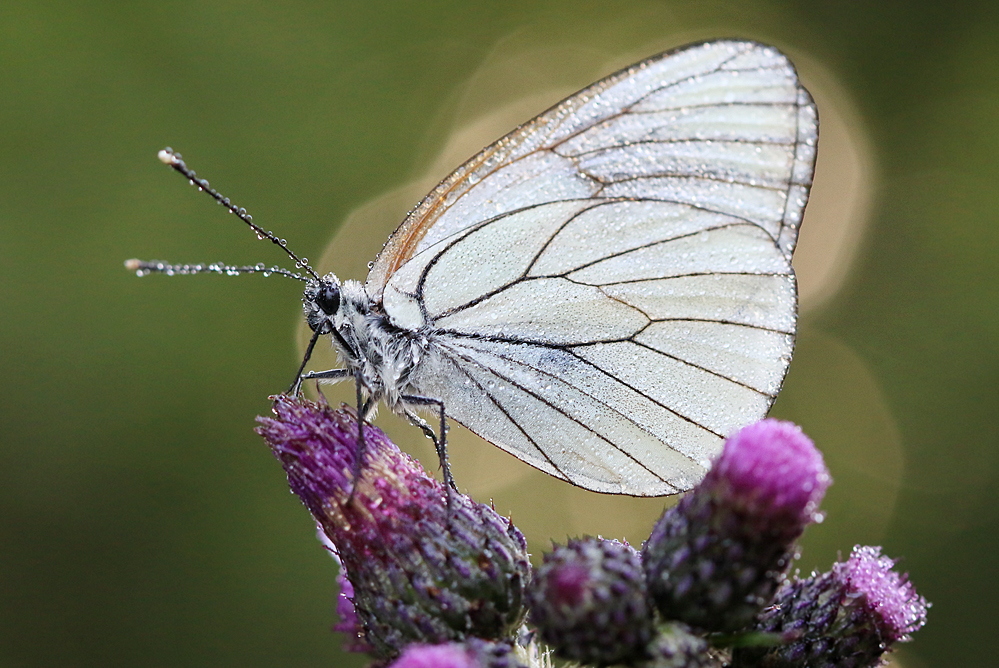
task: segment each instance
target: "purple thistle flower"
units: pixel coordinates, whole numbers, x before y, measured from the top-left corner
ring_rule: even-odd
[[[818,450],[796,425],[768,418],[741,430],[726,441],[723,451],[701,483],[661,516],[643,550],[643,559],[650,595],[665,618],[674,619],[711,631],[736,631],[748,625],[774,594],[792,558],[795,542],[807,524],[818,519],[816,510],[831,480]]]
[[[390,664],[388,668],[527,668],[524,664],[515,658],[513,645],[509,643],[492,642],[471,638],[462,643],[450,643],[435,645],[414,644],[407,647],[396,661]]]
[[[555,649],[556,654],[564,658],[602,665],[628,662],[646,657],[646,648],[653,634],[653,616],[646,597],[644,576],[639,555],[633,548],[620,542],[595,538],[571,540],[566,546],[558,546],[550,553],[544,555],[544,563],[536,570],[527,595],[531,621],[538,627],[540,637]]]
[[[917,593],[905,575],[893,571],[895,561],[881,555],[879,547],[856,546],[847,562],[837,562],[829,572],[786,582],[778,592],[773,605],[760,615],[756,630],[784,637],[785,643],[775,647],[746,647],[735,650],[732,665],[740,667],[761,666],[776,668],[854,668],[879,665],[882,656],[896,642],[909,640],[909,635],[924,625],[929,604]]]
[[[448,643],[446,644],[434,645],[412,644],[405,649],[397,660],[390,664],[389,668],[482,668],[460,643]]]
[[[402,452],[377,428],[364,426],[366,451],[360,478],[353,479],[358,448],[358,421],[352,409],[333,410],[328,406],[282,396],[274,399],[275,418],[258,418],[258,429],[284,467],[292,490],[301,498],[334,546],[353,589],[352,604],[357,620],[350,625],[356,640],[370,646],[374,655],[382,659],[394,658],[410,643],[440,644],[473,636],[488,639],[508,638],[523,620],[522,594],[530,573],[525,539],[512,524],[489,507],[453,492],[449,506],[443,485],[425,473],[417,462]],[[356,634],[363,627],[363,638]]]

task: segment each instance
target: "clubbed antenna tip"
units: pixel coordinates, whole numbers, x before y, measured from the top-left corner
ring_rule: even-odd
[[[169,147],[163,149],[158,152],[158,158],[165,164],[170,165],[174,164],[175,161],[179,161],[179,157],[173,152],[173,150]]]
[[[196,172],[188,167],[180,154],[167,147],[157,152],[158,159],[188,179],[189,183],[208,195],[247,224],[260,240],[266,239],[279,246],[284,253],[295,262],[295,268],[304,270],[316,281],[321,280],[305,257],[300,258],[288,248],[286,240],[256,225],[244,208],[237,206],[210,186],[208,181],[197,176]],[[145,262],[133,259],[125,262],[125,267],[142,275],[155,272],[171,274],[182,273],[200,273],[204,271],[233,275],[258,271],[268,274],[277,273],[291,277],[307,280],[292,272],[275,268],[265,270],[254,267],[230,267],[219,263],[202,269],[202,265],[171,265],[155,262]]]

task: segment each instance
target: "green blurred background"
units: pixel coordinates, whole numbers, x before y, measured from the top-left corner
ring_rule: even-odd
[[[13,0],[0,4],[0,369],[0,666],[363,666],[362,657],[340,654],[334,623],[335,567],[316,541],[309,515],[287,491],[280,468],[251,430],[254,416],[268,412],[267,396],[287,386],[299,357],[299,284],[277,278],[135,277],[121,267],[127,257],[181,261],[277,262],[281,259],[155,159],[156,150],[171,144],[197,170],[300,252],[354,278],[423,189],[477,148],[454,148],[454,132],[499,108],[507,114],[469,135],[481,145],[575,89],[638,58],[698,39],[736,35],[775,44],[790,54],[819,103],[824,126],[815,218],[840,241],[801,240],[803,313],[796,359],[774,414],[798,421],[824,451],[835,480],[825,503],[829,518],[806,534],[801,569],[823,568],[857,542],[882,544],[933,603],[928,626],[896,656],[902,666],[993,666],[990,640],[999,613],[996,418],[999,401],[999,224],[999,6],[991,2],[583,2],[577,1],[435,2],[77,2]],[[567,535],[589,532],[641,541],[664,502],[590,495],[534,474],[489,446],[455,442],[456,476],[480,501],[491,499],[528,532],[534,553]],[[427,445],[391,415],[379,420],[423,455]],[[351,239],[324,251],[352,210],[381,197],[350,219]]]

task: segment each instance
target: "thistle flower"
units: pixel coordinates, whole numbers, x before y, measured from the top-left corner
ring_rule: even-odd
[[[471,637],[463,643],[451,643],[436,645],[415,644],[408,646],[397,660],[390,664],[389,668],[527,668],[515,656],[514,646],[510,643],[485,641]]]
[[[626,664],[642,668],[821,668],[874,666],[888,648],[925,624],[927,604],[878,548],[856,548],[848,561],[835,564],[829,573],[788,581],[785,575],[798,536],[817,516],[817,507],[830,481],[820,454],[796,426],[767,419],[729,438],[720,457],[702,483],[659,520],[641,554],[617,541],[589,538],[574,540],[546,555],[531,584],[524,537],[491,508],[446,490],[375,428],[364,427],[365,457],[358,467],[358,424],[355,412],[282,396],[274,399],[275,418],[259,418],[261,432],[284,467],[291,486],[316,519],[323,539],[341,566],[337,629],[348,635],[348,650],[372,653],[378,666],[393,668],[550,668],[550,657],[521,626],[526,601],[539,634],[560,656],[597,665]],[[730,646],[734,636],[714,635],[714,631],[736,632],[735,641],[761,640],[769,645],[737,646],[730,654],[711,645]]]
[[[537,627],[541,638],[555,649],[556,654],[564,658],[602,665],[628,662],[646,656],[646,647],[653,634],[653,616],[646,598],[644,577],[638,553],[628,545],[615,541],[596,538],[585,538],[571,541],[545,555],[543,563],[536,571],[527,595],[531,620]]]
[[[643,550],[643,559],[650,595],[665,618],[677,620],[711,631],[736,631],[748,625],[774,594],[792,558],[795,542],[807,524],[817,519],[816,510],[830,481],[820,453],[796,425],[767,418],[741,430],[727,440],[722,453],[701,483],[660,518]]]
[[[358,421],[355,412],[282,396],[274,398],[274,418],[258,418],[258,432],[265,438],[286,471],[291,489],[299,496],[334,546],[353,589],[354,629],[363,628],[363,641],[379,659],[392,659],[411,643],[439,644],[470,638],[500,639],[510,637],[523,619],[522,594],[530,573],[524,536],[491,508],[454,492],[448,504],[445,488],[399,449],[377,428],[364,426],[366,450],[358,479],[353,478],[358,450]]]
[[[460,643],[449,643],[438,645],[412,644],[405,649],[397,660],[390,664],[389,668],[482,668]]]
[[[894,571],[895,561],[881,555],[879,547],[856,546],[847,561],[835,563],[830,571],[803,579],[793,579],[780,588],[772,606],[759,616],[757,630],[782,636],[787,642],[776,647],[741,647],[734,652],[732,665],[740,667],[761,666],[776,668],[852,668],[878,665],[883,654],[896,642],[908,640],[910,634],[925,625],[928,604],[916,591],[905,575]]]

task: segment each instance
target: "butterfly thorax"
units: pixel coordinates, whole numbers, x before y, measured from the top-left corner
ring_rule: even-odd
[[[410,378],[429,348],[429,341],[424,334],[395,327],[377,304],[373,303],[360,282],[349,280],[342,283],[331,273],[320,281],[309,283],[302,299],[307,321],[313,331],[331,335],[332,343],[341,363],[360,383],[363,393],[375,401],[384,400],[390,408],[397,411],[401,409],[401,396],[412,393]]]

